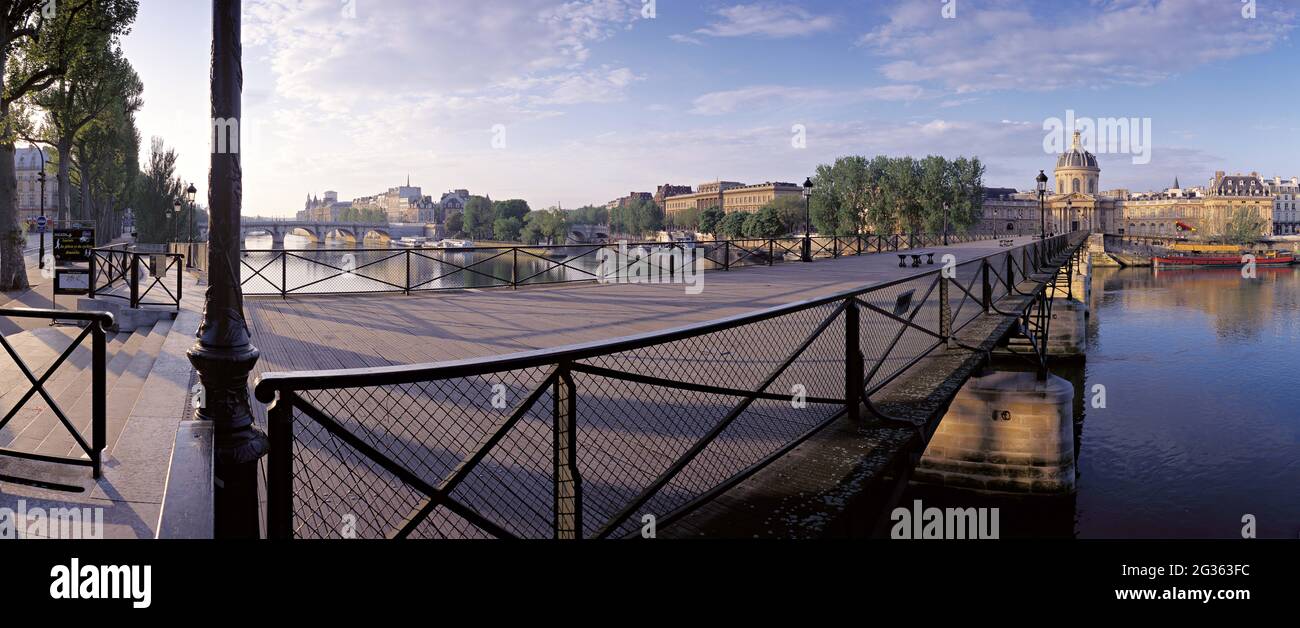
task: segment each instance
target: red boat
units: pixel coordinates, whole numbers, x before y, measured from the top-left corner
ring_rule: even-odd
[[[1178,255],[1176,256],[1158,256],[1153,258],[1153,262],[1156,267],[1191,268],[1240,267],[1246,264],[1245,255]],[[1295,257],[1291,254],[1274,254],[1268,255],[1258,255],[1254,256],[1254,262],[1257,267],[1267,267],[1286,266],[1295,263]]]

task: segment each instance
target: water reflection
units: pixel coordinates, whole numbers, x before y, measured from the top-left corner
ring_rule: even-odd
[[[1296,317],[1300,269],[1259,269],[1256,279],[1245,280],[1236,269],[1157,272],[1150,269],[1096,269],[1093,279],[1093,304],[1087,362],[1057,364],[1053,371],[1075,385],[1075,421],[1078,492],[1072,498],[976,497],[928,487],[911,486],[904,500],[923,499],[929,507],[999,506],[1003,537],[1062,536],[1125,538],[1240,538],[1243,514],[1256,515],[1259,536],[1295,538],[1300,530],[1300,411],[1295,410],[1295,374],[1300,371],[1300,317]],[[1092,408],[1088,403],[1093,385],[1105,386],[1106,408]]]

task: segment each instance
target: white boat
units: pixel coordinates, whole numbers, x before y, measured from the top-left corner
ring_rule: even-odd
[[[469,248],[474,246],[473,242],[469,240],[445,239],[439,241],[431,246],[435,248]]]
[[[428,238],[422,237],[408,237],[410,236],[391,241],[394,246],[409,248],[423,248],[431,246],[438,246],[429,244]]]

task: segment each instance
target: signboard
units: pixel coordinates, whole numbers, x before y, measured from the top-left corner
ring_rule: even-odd
[[[79,268],[56,268],[55,273],[53,291],[55,295],[84,295],[89,293],[90,285],[90,270]]]
[[[36,225],[38,233],[45,233],[47,229],[48,225],[48,221],[47,217],[43,216],[39,216],[36,220]]]
[[[91,251],[94,247],[94,228],[56,228],[52,235],[53,252],[56,262],[89,262],[91,258]]]

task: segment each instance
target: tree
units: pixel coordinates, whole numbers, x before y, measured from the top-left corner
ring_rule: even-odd
[[[117,42],[121,34],[125,34],[136,17],[137,0],[96,0],[75,14],[70,14],[67,33],[62,41],[46,40],[35,46],[23,60],[26,64],[59,63],[67,69],[48,89],[30,94],[30,102],[45,113],[44,120],[32,142],[46,143],[57,149],[57,216],[65,220],[72,217],[70,204],[72,192],[71,177],[72,151],[82,131],[112,108],[124,105],[127,111],[133,113],[140,108],[143,87],[135,71],[124,57]]]
[[[916,194],[920,207],[920,221],[924,231],[932,233],[942,233],[944,228],[949,226],[948,218],[949,212],[956,201],[955,184],[956,172],[948,160],[940,156],[931,155],[919,161],[919,186]]]
[[[745,237],[745,226],[748,215],[744,212],[729,212],[722,221],[719,229],[722,235],[728,239],[737,239]]]
[[[456,213],[447,218],[445,225],[447,234],[455,237],[464,232],[464,216],[460,213]]]
[[[466,201],[463,218],[464,230],[474,239],[487,239],[492,237],[492,229],[495,218],[495,213],[492,201],[488,197],[472,196]]]
[[[76,137],[76,171],[78,202],[83,218],[93,219],[98,226],[96,237],[100,245],[108,242],[122,233],[123,203],[129,201],[136,187],[139,176],[139,158],[140,136],[135,124],[134,114],[139,105],[138,98],[124,93],[121,100],[100,115]],[[197,233],[187,233],[190,228],[196,229],[201,222],[198,217],[188,215],[199,210],[186,203],[182,217],[182,228],[187,230],[185,241],[197,239]]]
[[[819,166],[814,177],[814,192],[811,202],[812,223],[818,233],[840,235],[856,233],[862,225],[868,208],[867,190],[872,186],[868,159],[860,156],[839,157],[833,164]]]
[[[17,186],[15,171],[15,140],[30,133],[30,119],[18,104],[29,95],[49,88],[67,69],[69,27],[78,22],[78,16],[92,0],[68,0],[62,1],[49,21],[45,16],[46,3],[42,0],[0,0],[0,78],[0,290],[21,290],[29,287],[23,252],[26,242],[16,204]]]
[[[567,239],[570,225],[568,213],[557,208],[552,208],[546,210],[531,212],[525,215],[520,237],[524,243],[533,244],[544,242],[548,244],[563,244]]]
[[[701,213],[698,208],[690,207],[679,211],[675,214],[669,217],[669,221],[671,227],[681,229],[685,229],[693,231],[698,230],[701,219]]]
[[[170,241],[176,226],[169,214],[176,200],[181,198],[182,182],[176,175],[177,154],[174,149],[167,148],[160,136],[151,139],[151,148],[148,162],[137,185],[133,206],[137,235],[137,241],[143,243],[161,244]]]
[[[886,202],[891,205],[896,216],[898,229],[910,233],[922,232],[925,218],[920,194],[921,174],[920,162],[911,157],[901,157],[890,161],[886,170],[883,188]]]
[[[497,218],[494,222],[493,229],[494,239],[501,241],[518,241],[522,225],[520,218],[512,217],[508,218]]]
[[[787,231],[775,207],[767,206],[749,214],[746,218],[744,224],[744,235],[752,238],[772,238],[784,235]]]
[[[720,207],[712,206],[704,209],[701,213],[699,227],[700,231],[714,236],[718,235],[722,221],[725,219],[726,214]]]
[[[771,209],[782,225],[782,234],[798,233],[802,234],[806,210],[805,201],[802,196],[786,195],[777,197],[765,205],[763,209]]]
[[[494,219],[505,219],[514,218],[519,219],[522,223],[523,217],[531,211],[526,201],[517,199],[493,202]]]
[[[1236,210],[1229,209],[1228,218],[1224,225],[1224,229],[1221,238],[1225,243],[1242,245],[1251,244],[1259,240],[1264,233],[1266,220],[1260,216],[1255,208],[1243,206]]]

